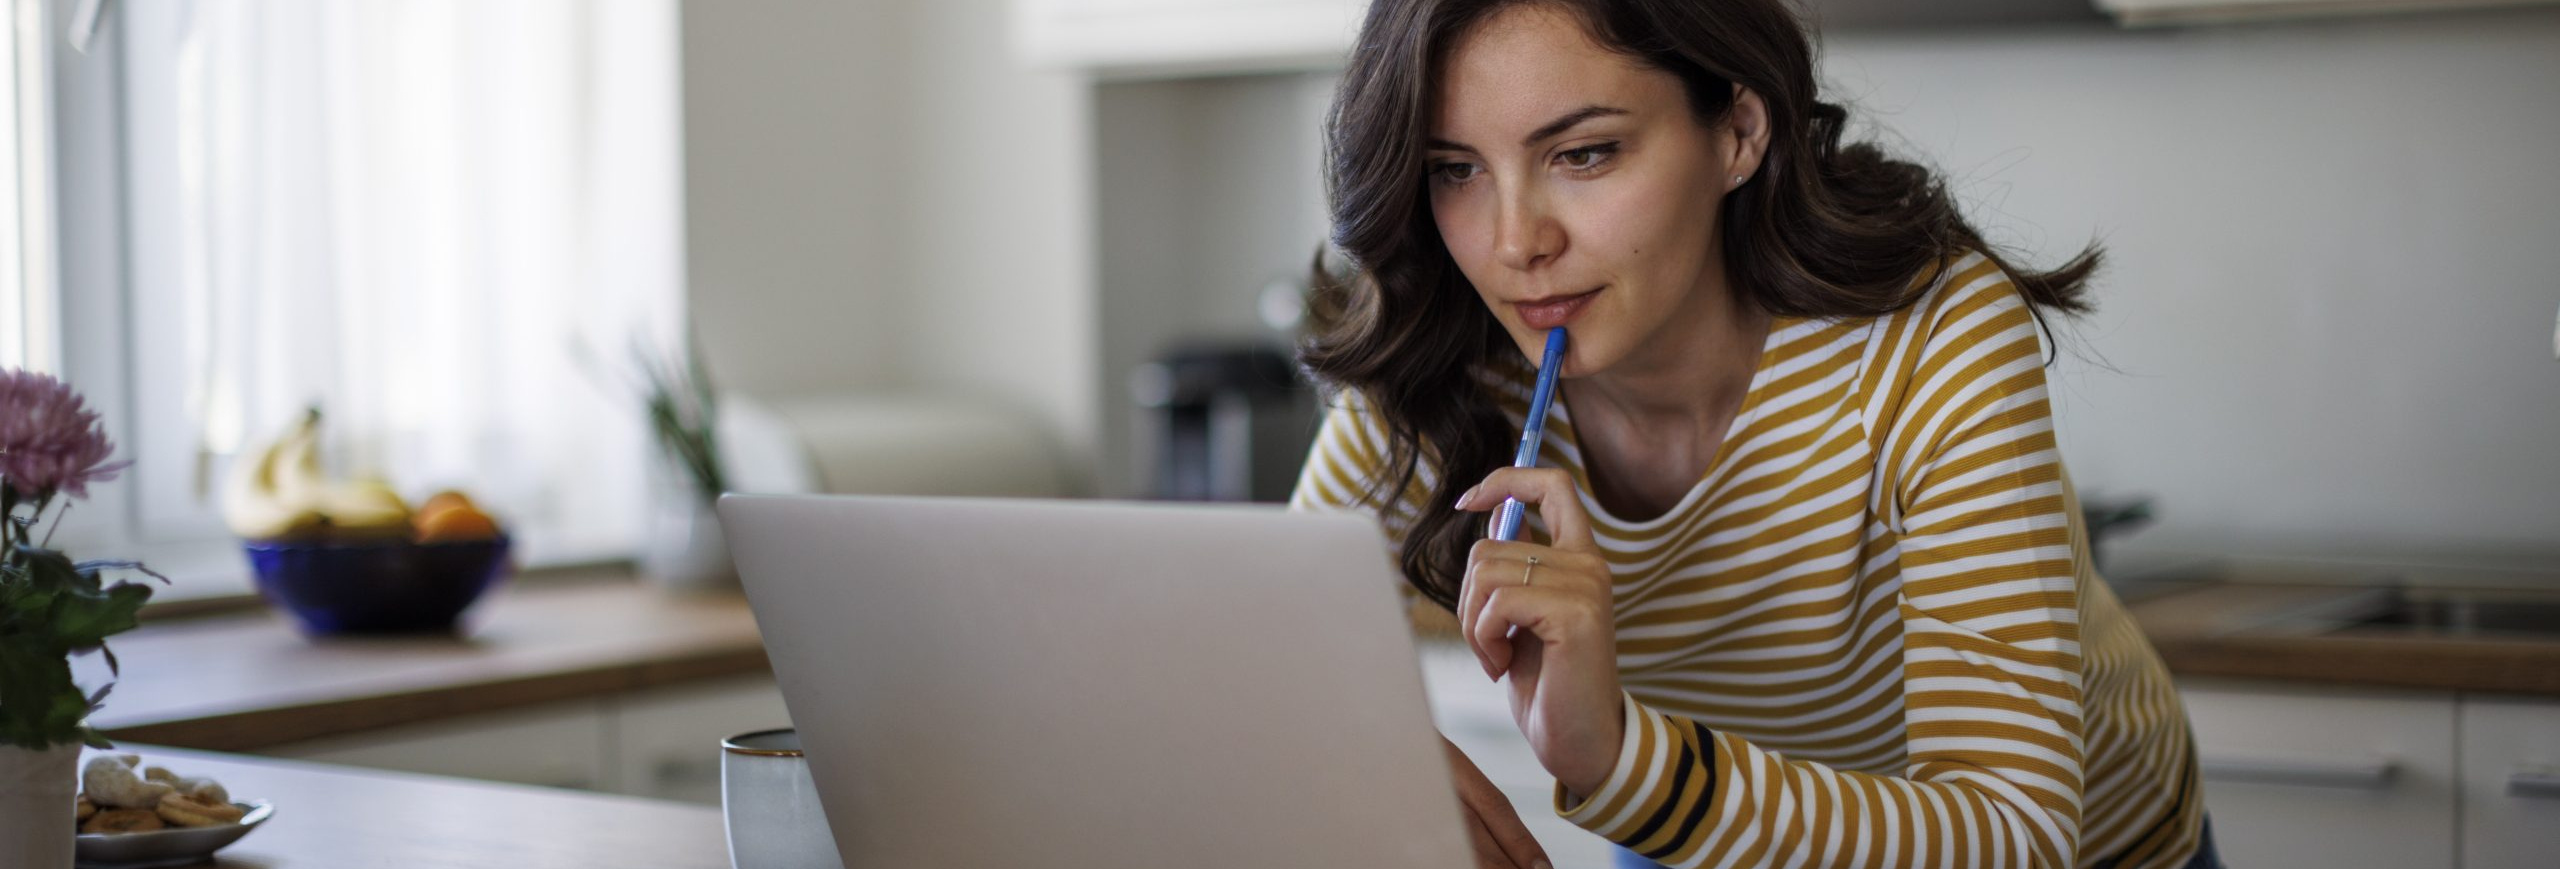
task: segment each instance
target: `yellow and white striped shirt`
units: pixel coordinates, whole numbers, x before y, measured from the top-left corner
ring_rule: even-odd
[[[2182,866],[2197,848],[2202,804],[2185,714],[2159,658],[2091,565],[2075,497],[2054,444],[2039,333],[2023,296],[1992,261],[1970,254],[1927,276],[1929,290],[1907,309],[1879,318],[1838,321],[1780,318],[1773,324],[1746,399],[1705,477],[1666,515],[1640,521],[1615,518],[1591,497],[1569,407],[1553,405],[1541,463],[1570,471],[1614,575],[1617,655],[1629,715],[1620,758],[1605,785],[1576,806],[1558,788],[1557,811],[1576,824],[1671,866],[2088,866]],[[1393,506],[1364,505],[1360,494],[1383,468],[1385,428],[1347,393],[1328,416],[1299,481],[1292,508],[1373,511],[1398,542],[1429,488],[1430,471]],[[1531,376],[1524,363],[1491,377],[1515,426],[1525,414]]]

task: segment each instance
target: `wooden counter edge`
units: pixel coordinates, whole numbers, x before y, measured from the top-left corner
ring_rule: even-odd
[[[360,696],[316,702],[104,728],[109,739],[218,751],[250,751],[310,739],[686,683],[726,676],[765,673],[769,668],[764,650],[760,646],[421,690]]]
[[[2268,586],[2205,585],[2126,606],[2173,675],[2277,680],[2336,685],[2560,697],[2560,641],[2525,639],[2489,639],[2361,634],[2294,635],[2210,630],[2213,619],[2200,617],[2195,608],[2212,606],[2240,595],[2269,593]],[[2303,587],[2305,593],[2333,593],[2343,587]]]

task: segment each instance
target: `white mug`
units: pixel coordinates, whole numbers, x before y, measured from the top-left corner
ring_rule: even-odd
[[[722,803],[733,869],[843,869],[795,729],[756,731],[732,737],[722,742]]]

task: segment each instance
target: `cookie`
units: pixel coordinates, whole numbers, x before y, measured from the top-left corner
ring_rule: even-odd
[[[160,798],[177,790],[169,784],[144,780],[125,760],[127,756],[103,755],[92,759],[85,767],[82,777],[85,792],[94,801],[104,807],[127,808],[149,810],[156,808]]]
[[[103,809],[80,826],[82,833],[111,834],[149,831],[164,829],[166,824],[155,810],[134,808]]]
[[[164,767],[151,766],[143,769],[142,774],[146,780],[170,785],[176,793],[183,794],[200,801],[215,804],[228,804],[230,799],[226,788],[210,777],[192,777],[180,775]]]
[[[244,811],[235,805],[203,801],[181,794],[173,793],[163,797],[156,810],[159,818],[173,825],[184,827],[202,827],[236,823],[245,815]]]

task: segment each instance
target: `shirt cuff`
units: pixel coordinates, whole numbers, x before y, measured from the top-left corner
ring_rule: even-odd
[[[1628,794],[1639,784],[1637,780],[1650,765],[1639,762],[1646,752],[1644,744],[1655,730],[1651,725],[1652,712],[1639,704],[1622,690],[1621,695],[1624,713],[1624,728],[1622,732],[1620,753],[1608,777],[1596,792],[1577,803],[1569,804],[1570,797],[1561,781],[1554,786],[1554,807],[1560,816],[1586,829],[1591,829],[1625,802]]]

